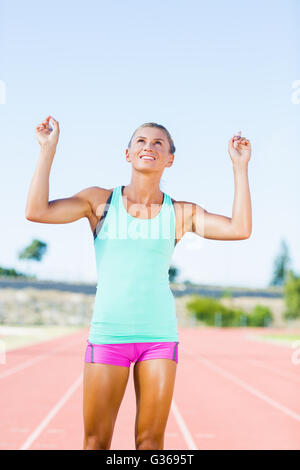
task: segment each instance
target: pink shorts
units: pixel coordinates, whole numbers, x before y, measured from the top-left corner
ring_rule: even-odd
[[[179,342],[157,342],[135,343],[100,344],[92,344],[87,340],[88,343],[85,354],[85,362],[92,363],[102,363],[121,366],[130,367],[131,362],[138,362],[151,359],[164,358],[173,360],[178,364],[178,346]]]

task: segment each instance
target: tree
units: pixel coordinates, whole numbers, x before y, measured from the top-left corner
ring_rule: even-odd
[[[251,314],[249,315],[248,316],[248,326],[252,326],[263,327],[269,326],[273,321],[273,316],[271,311],[269,307],[264,305],[257,304],[252,310]]]
[[[300,277],[298,277],[290,270],[287,276],[287,280],[284,286],[284,295],[286,310],[284,314],[284,318],[287,319],[300,318]]]
[[[233,295],[232,293],[232,289],[231,288],[227,288],[223,290],[221,296],[221,298],[227,298],[231,299]]]
[[[177,268],[174,266],[170,266],[169,271],[169,281],[171,282],[175,282],[175,278],[177,277],[179,272],[178,268]]]
[[[221,295],[221,299],[227,299],[228,303],[228,305],[232,308],[234,304],[233,301],[233,295],[232,290],[231,288],[227,288],[223,290]]]
[[[281,242],[281,246],[280,251],[276,258],[275,257],[274,266],[273,277],[270,283],[271,287],[273,284],[273,286],[277,285],[282,286],[285,282],[291,259],[290,259],[288,247],[287,243],[282,238]]]
[[[24,250],[19,253],[19,259],[22,260],[26,260],[27,262],[34,261],[40,262],[42,259],[47,250],[47,244],[39,240],[34,239]]]

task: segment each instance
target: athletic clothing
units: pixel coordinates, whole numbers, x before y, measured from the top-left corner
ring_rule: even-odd
[[[119,344],[92,344],[87,340],[88,343],[85,354],[85,362],[92,363],[102,363],[121,366],[130,367],[131,362],[138,362],[150,359],[165,358],[173,360],[178,364],[178,342],[158,342]]]
[[[122,190],[125,186],[117,186],[108,198],[105,212],[99,221],[94,233],[94,245],[96,260],[98,282],[88,340],[92,344],[142,343],[161,342],[178,342],[177,322],[174,297],[169,285],[169,266],[176,242],[175,212],[171,197],[165,193],[160,212],[154,218],[146,219],[141,219],[131,216],[126,210],[122,196]]]

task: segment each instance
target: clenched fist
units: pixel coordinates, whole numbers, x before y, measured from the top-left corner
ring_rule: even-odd
[[[49,115],[42,123],[37,126],[36,127],[36,133],[37,139],[41,146],[43,146],[56,147],[59,137],[59,123],[53,117]],[[50,127],[50,119],[51,119],[53,127],[54,128]]]
[[[248,163],[251,157],[251,145],[249,140],[244,137],[241,137],[241,131],[240,131],[229,140],[228,151],[233,164],[239,164]]]

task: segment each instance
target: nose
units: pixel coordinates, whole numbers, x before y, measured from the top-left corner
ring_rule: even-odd
[[[152,147],[151,143],[145,143],[144,147],[143,147],[145,152],[146,151],[149,149],[150,149],[151,151]]]

